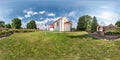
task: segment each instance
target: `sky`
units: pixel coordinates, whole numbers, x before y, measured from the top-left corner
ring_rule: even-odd
[[[35,20],[38,28],[43,29],[47,26],[44,25],[47,25],[52,24],[55,20],[59,19],[59,18],[64,16],[68,18],[68,20],[72,21],[73,23],[73,25],[74,29],[77,25],[77,24],[79,17],[83,16],[84,15],[96,16],[97,18],[97,20],[100,25],[104,25],[115,24],[116,21],[120,20],[119,13],[120,15],[120,7],[119,9],[120,3],[119,5],[120,0],[0,0],[0,20],[6,21],[4,22],[7,23],[11,23],[12,19],[14,18],[18,18],[22,20],[22,27],[26,28],[26,24],[31,20]]]

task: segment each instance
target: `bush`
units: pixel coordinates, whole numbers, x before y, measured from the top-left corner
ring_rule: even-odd
[[[14,29],[14,32],[17,33],[23,33],[30,32],[34,32],[34,30],[28,29]]]
[[[105,34],[109,35],[116,34],[120,34],[120,30],[108,30],[104,32],[106,33]]]
[[[13,31],[9,30],[1,30],[0,33],[0,35],[5,34],[11,33]]]

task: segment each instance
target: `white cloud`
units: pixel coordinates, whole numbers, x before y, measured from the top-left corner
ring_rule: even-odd
[[[73,23],[72,27],[76,28],[78,19],[80,17],[79,14],[80,13],[76,13],[79,11],[72,11],[68,13],[67,16],[72,22]]]
[[[33,12],[32,15],[34,15],[38,14],[38,12]]]
[[[33,16],[33,11],[31,10],[24,10],[24,14],[25,13],[27,14],[23,16],[26,18],[31,17],[32,14]]]
[[[76,14],[76,12],[75,11],[71,11],[68,15],[69,16],[75,16]]]
[[[91,16],[96,16],[98,19],[98,21],[101,25],[101,22],[104,22],[103,26],[104,25],[115,24],[115,23],[117,20],[119,16],[118,14],[111,11],[101,11],[97,12],[91,13]]]
[[[44,14],[46,12],[44,11],[40,11],[39,14]]]
[[[11,19],[9,15],[13,12],[13,9],[2,7],[0,9],[0,20],[4,21],[6,23],[11,23]]]
[[[26,28],[27,22],[22,22],[22,26],[20,27]]]
[[[19,17],[21,16],[17,17],[22,20],[24,17]]]
[[[27,14],[23,16],[26,18],[39,14],[37,13],[39,12],[35,12],[31,10],[24,10],[24,14],[25,13]]]
[[[54,21],[60,18],[61,17],[57,17],[55,18],[47,18],[42,21],[36,21],[37,27],[41,29],[46,29],[48,27],[46,26],[45,26],[48,22],[53,21]]]
[[[32,16],[28,14],[23,17],[27,18]]]
[[[54,16],[57,15],[53,13],[49,13],[48,16]]]
[[[43,18],[40,18],[41,21]]]

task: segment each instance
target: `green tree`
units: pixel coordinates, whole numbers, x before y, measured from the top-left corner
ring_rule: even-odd
[[[77,30],[85,31],[89,31],[91,27],[91,23],[92,17],[87,15],[83,15],[85,16],[82,16],[78,19]]]
[[[5,22],[4,21],[0,21],[0,27],[5,27]]]
[[[14,18],[12,21],[12,28],[16,29],[21,28],[21,24],[22,26],[21,21],[19,18]]]
[[[96,17],[94,16],[92,21],[91,28],[91,32],[95,32],[97,29],[98,23]]]
[[[10,24],[6,24],[5,27],[7,28],[11,28],[11,25]]]
[[[33,20],[32,20],[28,23],[27,24],[27,28],[30,29],[37,29],[36,22]]]
[[[120,27],[120,21],[118,21],[114,24],[118,27]]]

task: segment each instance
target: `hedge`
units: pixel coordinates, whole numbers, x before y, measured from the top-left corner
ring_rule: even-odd
[[[16,33],[22,33],[31,32],[35,32],[35,30],[29,29],[14,29],[13,31]]]
[[[7,34],[12,32],[12,30],[0,30],[0,35],[5,34]]]
[[[112,34],[120,34],[120,30],[109,30],[105,31],[105,34],[109,34],[107,35]]]

